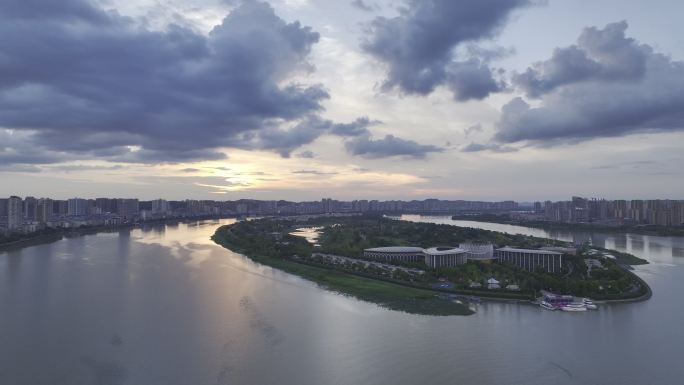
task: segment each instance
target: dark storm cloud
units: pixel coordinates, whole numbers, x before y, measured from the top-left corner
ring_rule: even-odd
[[[470,57],[465,59],[456,57],[454,50],[463,44],[472,47],[474,42],[495,36],[500,30],[513,10],[531,4],[529,0],[408,0],[406,7],[400,9],[400,15],[393,18],[377,17],[370,26],[370,35],[362,45],[363,49],[385,64],[388,72],[384,85],[385,90],[397,87],[405,93],[426,95],[432,92],[437,86],[444,85],[452,91],[456,99],[461,101],[486,98],[490,93],[500,91],[504,86],[488,63],[491,55],[478,55],[476,50],[470,49]]]
[[[270,5],[256,1],[243,2],[206,36],[178,25],[170,25],[163,31],[148,30],[140,23],[111,11],[104,11],[86,0],[71,0],[56,2],[32,0],[6,0],[0,3],[0,127],[31,131],[30,144],[52,151],[91,155],[103,151],[119,161],[142,162],[181,161],[225,158],[216,148],[242,145],[245,133],[257,135],[263,126],[274,130],[268,135],[277,135],[278,122],[295,122],[322,109],[320,103],[329,96],[321,86],[288,83],[287,79],[295,72],[311,70],[305,59],[320,35],[297,22],[287,23],[276,15]],[[295,138],[283,138],[284,150],[273,140],[265,148],[288,152],[298,144],[310,141],[309,136],[294,131]]]
[[[588,28],[581,34],[578,44],[568,48],[558,49],[548,61],[536,64],[516,80],[529,95],[540,96],[540,105],[532,106],[521,98],[515,98],[503,107],[494,141],[501,143],[527,141],[532,144],[544,146],[565,143],[573,143],[594,138],[620,136],[638,132],[656,132],[684,130],[684,62],[676,61],[665,55],[654,52],[652,48],[625,37],[626,22],[607,25],[604,29]]]
[[[375,140],[369,135],[363,135],[347,141],[345,145],[348,152],[354,155],[358,155],[368,158],[380,158],[396,156],[401,156],[413,158],[423,158],[428,154],[434,152],[443,152],[442,148],[431,145],[423,145],[411,140],[407,140],[396,137],[392,135],[386,135],[384,138]]]
[[[81,0],[60,0],[60,2],[40,0],[24,0],[18,1],[4,0],[0,5],[0,14],[7,18],[22,19],[53,19],[71,20],[86,19],[96,21],[105,22],[108,20],[105,14],[92,6],[90,2]]]
[[[616,23],[610,24],[601,30],[594,27],[586,28],[581,34],[576,45],[564,48],[557,48],[549,60],[533,64],[527,71],[514,77],[515,84],[522,88],[530,97],[538,97],[566,84],[570,84],[585,81],[637,81],[645,75],[647,57],[653,52],[649,46],[637,44],[635,40],[625,36],[625,32],[628,26],[626,21]]]
[[[0,164],[5,166],[16,165],[44,164],[57,163],[69,159],[65,154],[37,146],[31,144],[32,134],[21,132],[14,132],[0,129]]]
[[[278,126],[274,126],[265,128],[256,133],[248,133],[242,137],[242,141],[232,143],[236,146],[249,149],[259,149],[274,150],[280,153],[284,157],[290,157],[292,151],[304,145],[311,143],[323,135],[328,134],[343,137],[353,137],[370,134],[368,127],[382,123],[378,121],[373,121],[366,117],[359,118],[349,123],[336,123],[330,120],[320,118],[319,116],[312,115],[303,119],[297,124],[292,127],[287,128]]]
[[[331,133],[335,135],[344,136],[356,136],[366,134],[368,133],[368,127],[382,123],[379,121],[372,121],[366,117],[361,117],[350,123],[339,123],[332,125],[331,129]]]

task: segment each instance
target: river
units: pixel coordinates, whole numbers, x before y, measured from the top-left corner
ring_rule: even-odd
[[[643,303],[603,306],[598,311],[579,314],[544,311],[534,306],[488,303],[479,305],[475,316],[436,317],[408,315],[323,290],[309,281],[254,263],[242,256],[214,245],[209,238],[218,226],[232,221],[228,220],[158,226],[78,237],[0,254],[0,385],[161,385],[248,384],[252,385],[393,384],[674,384],[684,379],[684,365],[679,364],[680,347],[684,345],[684,310],[678,296],[684,289],[684,239],[635,235],[622,236],[590,234],[596,245],[627,251],[653,262],[635,269],[654,289],[653,299]],[[587,234],[556,233],[484,223],[466,223],[448,218],[404,216],[408,220],[442,222],[567,239]]]

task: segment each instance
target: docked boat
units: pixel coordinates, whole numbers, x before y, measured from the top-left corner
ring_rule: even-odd
[[[556,310],[558,309],[551,304],[545,301],[542,301],[540,304],[540,305],[543,309],[550,310]]]
[[[585,306],[588,309],[592,310],[596,310],[597,309],[597,305],[593,303],[593,301],[587,298],[584,298],[582,302]]]
[[[561,307],[561,310],[571,312],[580,312],[587,311],[587,306],[583,303],[571,303]]]

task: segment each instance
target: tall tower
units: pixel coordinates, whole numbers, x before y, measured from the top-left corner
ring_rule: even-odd
[[[11,196],[8,200],[8,229],[11,231],[20,229],[23,224],[23,202],[21,198],[16,196]]]

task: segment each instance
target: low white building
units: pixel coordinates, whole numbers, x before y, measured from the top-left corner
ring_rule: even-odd
[[[494,278],[493,277],[487,280],[487,288],[490,289],[500,289],[500,282]]]

